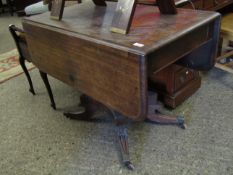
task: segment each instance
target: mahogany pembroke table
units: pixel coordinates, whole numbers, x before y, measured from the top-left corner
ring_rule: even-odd
[[[176,15],[161,15],[157,7],[145,5],[137,5],[130,29],[128,34],[124,35],[111,32],[110,29],[116,5],[114,2],[108,2],[106,7],[97,6],[91,1],[84,2],[64,9],[63,17],[61,21],[55,21],[50,19],[50,13],[23,18],[23,27],[26,33],[26,38],[33,63],[42,71],[60,80],[85,94],[81,99],[81,103],[86,107],[86,115],[80,115],[81,118],[91,119],[92,112],[96,110],[95,108],[105,108],[110,111],[118,122],[119,128],[122,128],[121,124],[127,120],[140,121],[146,120],[157,122],[177,124],[183,128],[184,122],[181,117],[171,118],[162,116],[156,109],[156,100],[153,94],[149,93],[148,78],[154,75],[161,70],[178,61],[185,66],[197,69],[209,69],[214,65],[219,31],[220,15],[215,12],[209,12],[186,9],[179,9]],[[129,159],[127,141],[127,133],[125,128],[118,130],[118,134],[124,163],[130,169],[134,169]],[[73,114],[66,113],[67,117]],[[93,105],[87,105],[89,101]]]

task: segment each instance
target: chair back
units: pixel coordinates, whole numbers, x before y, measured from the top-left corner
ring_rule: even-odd
[[[9,25],[9,30],[14,40],[18,50],[20,57],[30,62],[31,62],[31,58],[29,52],[26,40],[25,33],[22,29],[19,28],[14,25]]]

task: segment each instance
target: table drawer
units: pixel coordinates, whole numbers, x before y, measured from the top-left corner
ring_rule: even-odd
[[[158,98],[167,106],[173,108],[177,107],[180,104],[186,99],[189,97],[200,87],[201,83],[199,72],[194,70],[190,69],[174,64],[173,64],[160,71],[155,75],[151,75],[149,78],[149,89],[153,91],[154,89],[158,94]]]
[[[195,71],[192,70],[187,68],[184,68],[178,72],[176,72],[175,77],[174,86],[175,88],[174,87],[175,92],[179,90],[191,80],[194,78]]]

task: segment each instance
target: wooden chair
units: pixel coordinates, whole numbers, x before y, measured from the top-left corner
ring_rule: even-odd
[[[233,40],[233,13],[230,13],[222,17],[221,33],[222,39],[221,46],[220,55],[217,59],[218,62],[216,63],[215,67],[216,67],[223,70],[233,74],[233,61],[227,62],[229,61],[223,61],[227,58],[232,58],[233,60],[233,48],[232,44]]]
[[[30,75],[27,69],[25,64],[25,60],[31,62],[31,58],[29,53],[26,40],[24,31],[14,25],[10,25],[9,28],[10,33],[11,33],[17,47],[19,54],[19,62],[26,76],[30,86],[29,90],[34,96],[35,94],[34,88],[33,86]],[[47,74],[39,70],[40,74],[48,92],[50,98],[51,104],[51,106],[54,108],[52,109],[56,109],[56,104],[55,104],[52,92],[47,76]]]

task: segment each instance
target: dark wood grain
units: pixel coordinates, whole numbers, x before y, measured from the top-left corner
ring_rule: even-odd
[[[77,37],[68,36],[57,31],[53,31],[34,26],[30,26],[30,24],[24,24],[24,27],[27,31],[28,36],[27,39],[31,46],[30,49],[33,54],[33,63],[43,71],[66,83],[110,107],[121,112],[126,115],[136,119],[146,115],[142,113],[141,109],[145,108],[145,103],[146,94],[141,90],[145,89],[145,76],[140,72],[144,64],[139,56],[125,52],[121,52],[118,50],[102,45],[97,45],[89,41],[86,41]],[[43,33],[43,35],[38,35],[35,33]],[[44,52],[37,52],[38,49]]]
[[[174,0],[158,0],[155,2],[157,2],[159,9],[162,14],[176,14],[177,12]]]
[[[148,69],[153,71],[150,67],[156,62],[163,68],[171,64],[179,58],[179,56],[192,51],[193,47],[186,48],[185,53],[178,52],[180,49],[172,50],[173,57],[166,59],[152,53],[162,53],[162,56],[168,54],[169,43],[175,43],[183,39],[190,41],[190,46],[197,46],[205,42],[208,38],[192,40],[192,33],[196,33],[197,37],[203,37],[202,32],[198,36],[198,31],[207,31],[208,25],[212,20],[218,20],[219,15],[212,12],[208,12],[180,9],[178,15],[160,15],[159,11],[156,7],[143,5],[137,5],[131,28],[128,35],[123,35],[110,32],[111,24],[116,6],[116,3],[107,2],[107,7],[95,6],[92,1],[88,1],[65,9],[62,21],[48,20],[48,13],[23,19],[23,26],[26,32],[30,52],[33,56],[33,63],[43,71],[81,91],[101,103],[135,120],[143,120],[147,115],[147,85]],[[142,44],[141,47],[135,46],[136,43]],[[155,64],[156,71],[160,69]]]
[[[201,83],[201,79],[199,75],[199,72],[197,71],[174,64],[171,65],[163,69],[156,74],[149,75],[149,80],[150,78],[149,85],[150,89],[156,91],[158,94],[159,99],[167,106],[171,108],[175,108],[195,92],[200,87]]]
[[[56,21],[49,19],[49,13],[28,17],[27,21],[35,22],[37,24],[42,24],[46,26],[51,26],[55,28],[80,35],[82,35],[88,40],[95,40],[95,42],[99,42],[106,45],[110,45],[133,53],[145,54],[154,50],[171,41],[192,31],[193,29],[203,25],[207,21],[214,20],[219,14],[212,12],[207,12],[184,9],[179,9],[178,14],[176,15],[159,15],[159,11],[157,7],[142,5],[137,5],[137,6],[130,31],[128,35],[122,35],[110,32],[111,23],[114,13],[113,13],[116,7],[116,3],[108,2],[107,7],[95,6],[92,2],[89,1],[69,7],[66,7],[62,21]],[[144,47],[135,47],[133,44],[137,42],[144,44]],[[165,26],[167,30],[164,30]]]
[[[24,8],[30,5],[38,2],[42,0],[26,0],[22,1],[18,0],[15,0],[13,3],[13,7],[14,6],[16,11],[24,10]]]

